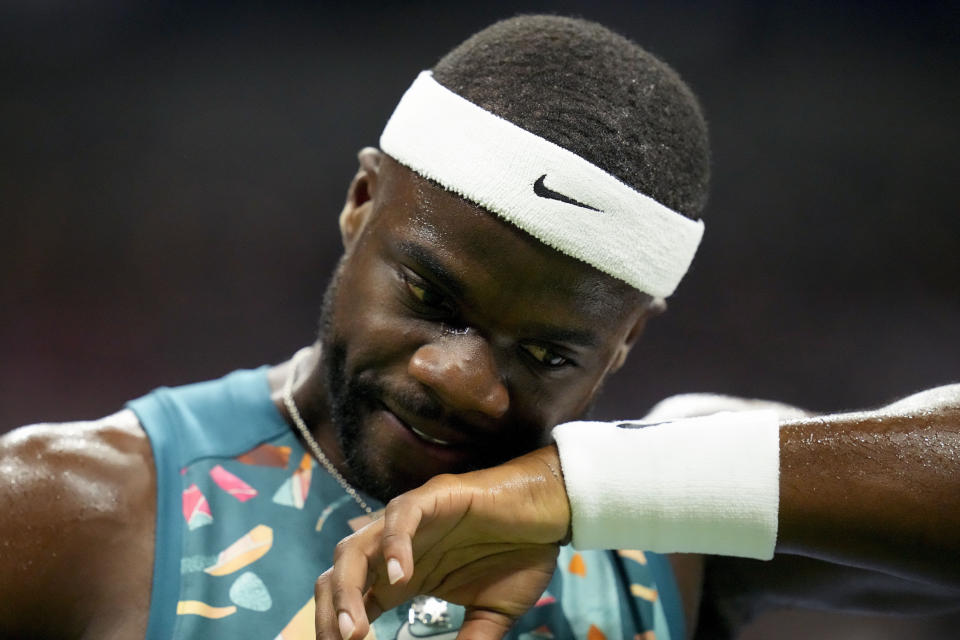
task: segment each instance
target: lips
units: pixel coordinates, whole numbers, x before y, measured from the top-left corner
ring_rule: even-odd
[[[423,432],[410,424],[404,423],[413,433],[430,443],[442,446],[453,446],[453,443],[437,438],[431,436]]]
[[[466,437],[462,432],[437,422],[423,420],[414,418],[408,415],[402,410],[385,403],[383,408],[390,414],[404,427],[420,440],[430,445],[451,449],[461,449],[478,444],[474,439]]]

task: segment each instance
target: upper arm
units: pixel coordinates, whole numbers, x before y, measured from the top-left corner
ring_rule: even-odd
[[[77,637],[101,623],[101,608],[106,600],[122,593],[124,598],[135,598],[144,587],[149,594],[155,502],[155,479],[149,443],[132,413],[127,410],[99,421],[53,425],[34,425],[18,429],[0,438],[0,577],[0,636],[27,634]]]

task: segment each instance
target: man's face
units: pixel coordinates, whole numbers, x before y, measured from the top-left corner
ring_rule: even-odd
[[[432,184],[386,157],[363,189],[370,188],[370,202],[355,204],[360,225],[345,233],[346,252],[325,300],[322,333],[324,369],[338,441],[353,481],[377,498],[384,499],[418,486],[434,475],[491,466],[548,443],[551,426],[583,416],[606,374],[620,363],[647,313],[642,294],[580,262],[556,252],[484,210]]]

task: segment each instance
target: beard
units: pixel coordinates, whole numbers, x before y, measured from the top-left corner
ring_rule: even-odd
[[[345,372],[346,350],[343,342],[321,339],[322,349],[321,359],[328,397],[330,416],[339,448],[343,454],[347,475],[354,486],[383,503],[402,492],[382,469],[389,462],[371,454],[363,444],[363,423],[364,409],[373,405],[381,394],[374,385],[349,381]]]
[[[382,466],[382,461],[372,460],[364,452],[362,441],[363,408],[372,406],[382,391],[373,384],[350,382],[346,372],[346,345],[344,341],[337,339],[333,326],[333,312],[342,270],[346,257],[342,257],[324,294],[319,325],[319,342],[321,346],[320,364],[330,412],[330,420],[347,469],[340,469],[355,488],[384,503],[400,492],[383,472],[377,472],[377,468]]]

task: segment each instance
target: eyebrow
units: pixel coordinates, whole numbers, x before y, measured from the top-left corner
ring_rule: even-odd
[[[397,250],[405,255],[429,273],[430,278],[434,279],[452,295],[461,299],[465,297],[465,288],[463,283],[447,266],[438,254],[425,245],[404,239],[396,244]],[[589,348],[597,347],[601,342],[595,331],[537,323],[524,326],[525,331],[540,340],[560,344],[566,344]]]
[[[569,344],[589,348],[597,347],[600,341],[594,331],[576,329],[542,324],[534,324],[526,328],[539,338],[537,339],[560,344]]]
[[[444,263],[437,253],[426,246],[410,241],[399,241],[396,246],[397,250],[430,272],[430,277],[436,281],[455,297],[462,298],[464,294],[464,288],[463,284]]]

